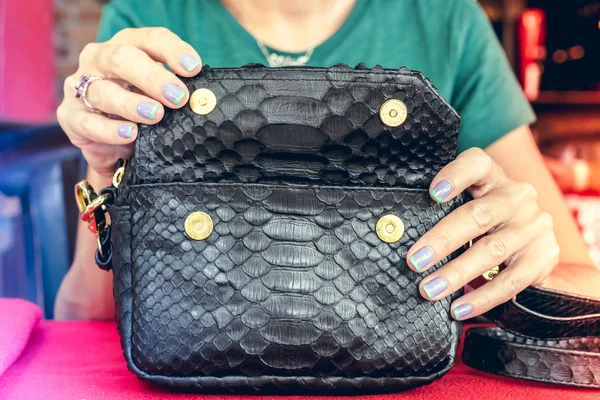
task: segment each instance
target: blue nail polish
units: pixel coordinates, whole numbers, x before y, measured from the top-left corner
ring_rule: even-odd
[[[137,113],[142,117],[146,119],[153,120],[155,119],[155,115],[157,110],[158,110],[158,105],[151,103],[145,102],[141,102],[137,107]]]
[[[179,60],[180,64],[186,71],[191,72],[195,69],[200,65],[200,61],[195,57],[189,53],[185,53],[181,55]]]
[[[175,105],[179,105],[179,104],[187,92],[183,89],[176,85],[172,83],[168,83],[163,86],[162,91],[163,95],[172,103]]]
[[[452,182],[445,180],[439,182],[430,192],[431,195],[438,203],[443,201],[452,193],[453,187]]]
[[[129,138],[131,138],[132,134],[133,126],[127,125],[123,125],[119,127],[118,126],[117,132],[120,137],[128,139]]]
[[[434,253],[431,248],[427,247],[423,247],[416,252],[411,256],[409,260],[410,262],[416,270],[418,272],[422,271],[426,267],[432,262]]]
[[[429,299],[431,299],[437,296],[443,292],[448,288],[448,284],[446,280],[442,277],[437,277],[426,283],[422,287]]]
[[[468,316],[473,310],[473,308],[471,304],[465,303],[454,308],[453,311],[454,316],[456,320],[461,320]]]

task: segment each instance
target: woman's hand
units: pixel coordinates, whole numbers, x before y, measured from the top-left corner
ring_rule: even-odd
[[[64,99],[57,112],[59,122],[73,144],[80,147],[89,165],[87,178],[94,187],[100,188],[109,184],[119,158],[127,158],[131,155],[133,143],[137,135],[137,123],[154,124],[160,121],[164,115],[164,107],[179,108],[185,105],[190,94],[182,82],[174,73],[187,77],[196,75],[201,70],[201,59],[194,49],[171,32],[163,28],[143,28],[139,29],[126,29],[118,33],[109,42],[88,44],[80,55],[80,64],[77,72],[65,80]],[[80,222],[73,264],[62,283],[55,302],[55,317],[59,319],[107,319],[112,317],[113,303],[111,293],[112,275],[93,267],[96,239],[87,231],[85,223]],[[103,78],[89,84],[86,97],[95,110],[87,107],[76,97],[75,86],[83,73]],[[167,70],[163,64],[169,67],[173,73]]]
[[[160,121],[164,114],[164,107],[179,108],[186,104],[190,94],[183,82],[165,68],[163,64],[179,75],[189,77],[197,74],[201,68],[201,59],[194,49],[169,30],[162,28],[123,29],[107,42],[88,44],[81,53],[78,72],[66,79],[64,87],[64,99],[57,112],[59,123],[74,145],[80,147],[91,169],[103,177],[111,178],[118,158],[128,158],[132,151],[132,145],[137,135],[137,123],[154,124]],[[75,86],[83,73],[104,78],[93,82],[89,85],[86,98],[97,111],[86,107],[80,100],[75,98],[76,91]],[[128,90],[124,86],[138,88],[136,92]]]
[[[479,315],[512,298],[529,285],[541,285],[558,263],[559,249],[553,230],[551,216],[540,209],[537,202],[537,193],[532,185],[513,181],[506,176],[501,168],[482,150],[473,147],[461,154],[437,174],[431,185],[431,195],[437,202],[446,202],[467,189],[475,199],[453,211],[422,237],[408,252],[409,265],[416,271],[421,273],[470,241],[485,235],[463,254],[424,278],[420,285],[420,290],[424,298],[434,301],[443,298],[456,291],[494,267],[503,264],[505,268],[491,281],[457,299],[451,307],[453,317],[459,320]]]

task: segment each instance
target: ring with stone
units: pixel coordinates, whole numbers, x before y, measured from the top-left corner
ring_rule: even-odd
[[[103,80],[104,78],[96,76],[93,76],[87,73],[83,73],[75,86],[76,92],[77,90],[75,97],[83,102],[85,106],[89,108],[94,111],[98,111],[98,109],[89,103],[86,97],[87,91],[91,83],[98,80]]]

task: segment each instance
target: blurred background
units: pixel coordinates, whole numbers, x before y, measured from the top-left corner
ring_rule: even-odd
[[[54,299],[61,280],[70,265],[78,216],[72,193],[74,184],[84,176],[84,164],[79,151],[72,146],[55,122],[55,109],[61,100],[63,80],[77,69],[79,55],[84,45],[94,40],[103,2],[96,0],[0,0],[0,297],[18,297],[30,300],[41,306],[47,318],[51,318]],[[480,0],[538,117],[533,127],[539,145],[578,223],[593,259],[600,267],[600,0]]]

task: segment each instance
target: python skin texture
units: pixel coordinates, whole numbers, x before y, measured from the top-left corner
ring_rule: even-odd
[[[441,206],[431,199],[427,190],[435,174],[455,156],[460,118],[420,73],[407,70],[338,66],[327,68],[269,68],[252,65],[234,69],[205,69],[196,77],[184,80],[190,91],[209,89],[216,97],[216,108],[204,116],[195,113],[189,105],[170,112],[156,126],[141,126],[133,158],[128,162],[115,207],[111,209],[114,255],[114,291],[118,326],[127,364],[140,378],[175,389],[205,393],[342,394],[395,392],[430,383],[448,371],[454,361],[462,327],[449,316],[450,297],[437,302],[424,301],[417,288],[424,275],[413,272],[406,263],[407,251],[418,238],[463,202],[462,196]],[[379,115],[380,106],[390,98],[404,102],[409,115],[400,127],[385,126]],[[214,227],[205,240],[193,240],[186,232],[185,219],[194,211],[209,215]],[[401,218],[405,232],[395,243],[384,242],[375,231],[378,220],[387,214]]]

